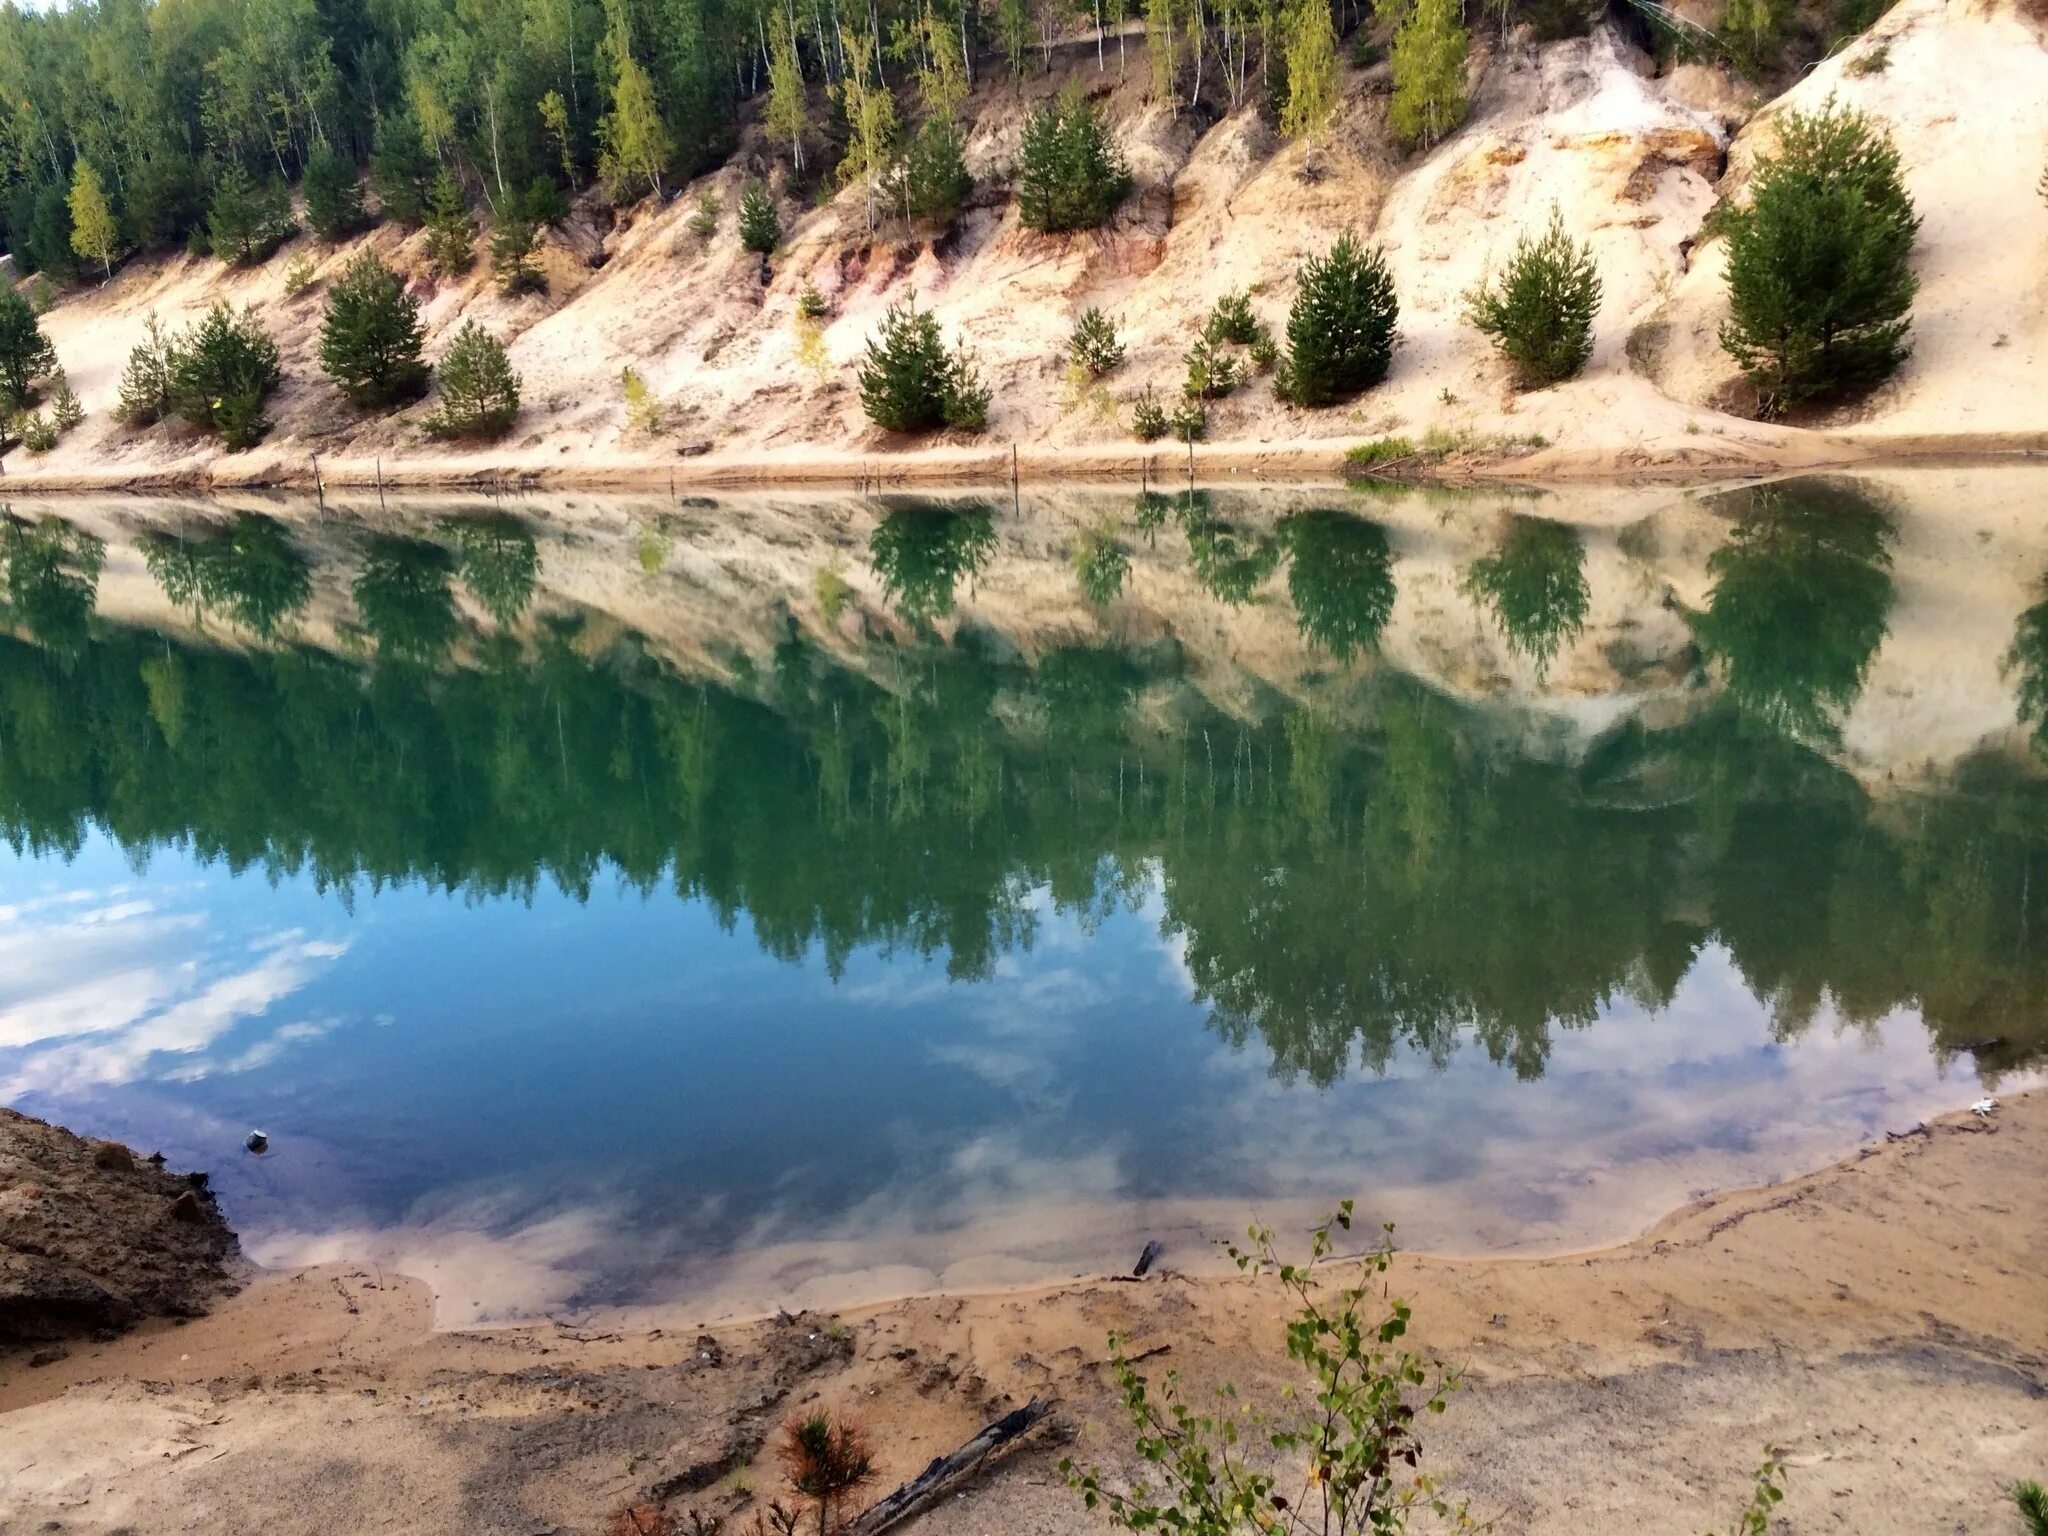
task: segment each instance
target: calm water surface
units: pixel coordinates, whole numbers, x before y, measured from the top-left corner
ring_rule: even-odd
[[[2032,740],[2048,701],[2048,476],[1986,471],[1726,493],[1460,500],[1337,492],[1162,497],[1079,493],[1021,505],[807,499],[439,505],[319,517],[294,503],[15,505],[0,555],[0,1101],[206,1169],[259,1259],[371,1258],[433,1279],[447,1321],[682,1302],[703,1312],[1043,1278],[1126,1261],[1154,1234],[1189,1264],[1254,1211],[1285,1221],[1352,1193],[1417,1246],[1520,1251],[1622,1237],[1700,1189],[1777,1177],[2036,1071],[2048,972],[2033,905],[2048,873],[2048,801]]]

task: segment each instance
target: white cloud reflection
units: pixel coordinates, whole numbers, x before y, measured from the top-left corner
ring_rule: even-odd
[[[244,1036],[345,953],[348,946],[289,930],[229,938],[217,934],[206,912],[180,905],[191,890],[164,889],[143,900],[121,887],[46,895],[0,906],[0,1096],[58,1095],[152,1079],[182,1081],[264,1065],[296,1042],[312,1039],[334,1027],[336,1020],[282,1020],[254,1039]]]

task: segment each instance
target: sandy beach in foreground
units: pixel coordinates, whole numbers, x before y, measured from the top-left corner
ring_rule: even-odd
[[[343,1508],[351,1531],[601,1532],[620,1510],[648,1503],[740,1521],[780,1487],[767,1442],[788,1412],[819,1404],[856,1415],[874,1435],[885,1490],[1029,1399],[1058,1399],[1053,1415],[1015,1449],[914,1524],[920,1532],[1063,1536],[1095,1529],[1055,1469],[1065,1454],[1129,1475],[1105,1339],[1113,1328],[1196,1387],[1225,1381],[1268,1397],[1286,1380],[1276,1295],[1243,1281],[1183,1276],[1169,1260],[1141,1282],[1088,1277],[1041,1290],[901,1299],[858,1310],[700,1328],[682,1316],[630,1331],[553,1324],[477,1332],[433,1332],[431,1298],[420,1284],[354,1265],[262,1274],[203,1319],[146,1328],[31,1369],[26,1353],[0,1359],[0,1520],[7,1528],[155,1532],[330,1531]],[[1884,1533],[2017,1530],[2005,1488],[2048,1467],[2048,1095],[2010,1097],[1989,1119],[1953,1114],[1801,1179],[1695,1202],[1632,1242],[1596,1253],[1537,1260],[1398,1259],[1391,1282],[1414,1305],[1420,1346],[1466,1372],[1467,1385],[1426,1441],[1428,1458],[1496,1529],[1535,1533],[1726,1528],[1768,1444],[1790,1467],[1782,1530]]]

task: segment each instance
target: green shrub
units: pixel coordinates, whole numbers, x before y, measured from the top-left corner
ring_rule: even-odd
[[[621,370],[621,387],[626,409],[626,417],[629,430],[651,434],[659,431],[663,423],[665,408],[663,403],[646,384],[636,369],[629,365]]]
[[[315,147],[307,162],[302,182],[308,224],[320,238],[332,244],[368,226],[356,165],[323,141]]]
[[[796,313],[800,319],[810,321],[822,320],[829,312],[828,301],[814,285],[807,282],[797,298]]]
[[[13,432],[24,448],[33,455],[41,456],[53,450],[57,443],[59,435],[57,428],[39,413],[21,412],[14,417],[12,423]]]
[[[1262,373],[1270,371],[1275,367],[1279,359],[1278,345],[1270,333],[1261,326],[1259,334],[1249,343],[1249,356],[1256,369]]]
[[[2048,1493],[2039,1482],[2028,1481],[2015,1484],[2013,1494],[2029,1536],[2048,1536]]]
[[[947,427],[978,432],[985,424],[991,396],[968,351],[947,352],[934,315],[916,308],[914,294],[890,307],[877,334],[870,341],[858,375],[863,406],[870,419],[885,430],[910,433]]]
[[[1771,1515],[1783,1497],[1784,1465],[1773,1456],[1766,1460],[1756,1472],[1749,1501],[1730,1530],[1728,1536],[1767,1536]]]
[[[1363,247],[1347,229],[1325,255],[1304,261],[1288,325],[1288,354],[1281,383],[1282,393],[1296,404],[1317,408],[1348,399],[1384,380],[1390,368],[1398,317],[1398,302],[1382,250]]]
[[[66,433],[81,424],[86,417],[82,403],[70,385],[61,365],[53,375],[50,400],[51,420],[58,434]]]
[[[1025,125],[1017,167],[1017,195],[1021,221],[1036,232],[1058,233],[1099,227],[1107,222],[1131,185],[1131,177],[1105,126],[1092,107],[1078,93],[1070,91],[1034,110]]]
[[[1172,416],[1170,424],[1173,435],[1177,440],[1187,443],[1202,441],[1207,436],[1207,415],[1205,402],[1199,398],[1187,398]]]
[[[1836,107],[1832,100],[1817,114],[1786,113],[1781,123],[1779,152],[1758,162],[1749,207],[1731,216],[1727,273],[1731,315],[1720,332],[1721,344],[1755,385],[1763,414],[1774,415],[1795,405],[1873,386],[1892,374],[1910,353],[1910,312],[1918,283],[1908,265],[1919,222],[1900,177],[1898,155],[1889,138],[1860,113]]]
[[[351,403],[361,409],[381,408],[418,397],[426,388],[429,370],[421,358],[424,334],[419,320],[420,302],[374,254],[366,250],[352,259],[328,292],[320,349],[321,366]]]
[[[1387,464],[1415,457],[1417,450],[1412,441],[1404,437],[1386,436],[1353,446],[1345,452],[1345,463],[1347,470],[1358,472],[1369,471]]]
[[[742,245],[746,249],[765,256],[771,254],[781,241],[781,228],[772,197],[764,183],[757,179],[749,182],[744,190],[739,207],[739,231]]]
[[[1134,435],[1144,442],[1153,442],[1167,435],[1171,425],[1168,415],[1159,401],[1155,390],[1148,383],[1132,402],[1132,423]]]
[[[262,409],[264,402],[282,379],[278,349],[250,309],[238,316],[222,301],[167,346],[171,401],[177,413],[202,431],[218,435],[226,446],[237,451],[255,446],[269,430]]]
[[[439,366],[440,406],[424,423],[427,433],[438,438],[488,438],[502,435],[516,418],[520,403],[520,378],[510,365],[504,345],[474,321],[465,321]]]
[[[1120,1335],[1110,1335],[1111,1367],[1130,1419],[1136,1453],[1150,1481],[1119,1492],[1097,1471],[1063,1460],[1059,1467],[1087,1504],[1120,1530],[1197,1532],[1209,1536],[1256,1532],[1397,1536],[1427,1514],[1455,1530],[1471,1530],[1463,1508],[1447,1502],[1435,1477],[1420,1471],[1422,1416],[1442,1412],[1458,1379],[1439,1364],[1402,1346],[1412,1313],[1405,1301],[1381,1300],[1393,1256],[1390,1235],[1363,1257],[1354,1280],[1329,1286],[1324,1277],[1336,1264],[1337,1234],[1350,1232],[1352,1206],[1349,1201],[1313,1231],[1306,1263],[1281,1262],[1270,1229],[1252,1227],[1249,1249],[1229,1249],[1241,1270],[1278,1285],[1296,1309],[1286,1331],[1287,1354],[1310,1377],[1308,1390],[1286,1394],[1269,1407],[1242,1407],[1234,1387],[1219,1392],[1215,1412],[1202,1412],[1182,1399],[1177,1372],[1156,1386],[1139,1374]]]
[[[208,241],[213,254],[234,266],[250,266],[265,260],[296,232],[287,194],[281,183],[270,182],[258,188],[239,164],[230,164],[219,177],[208,215]]]
[[[1203,336],[1210,344],[1218,346],[1229,343],[1249,346],[1265,332],[1251,309],[1248,294],[1243,291],[1232,291],[1218,299],[1205,322]]]
[[[283,275],[283,289],[287,298],[302,297],[316,282],[316,265],[311,256],[303,252],[294,256],[287,265]]]
[[[1546,232],[1538,239],[1521,238],[1499,283],[1485,278],[1466,295],[1466,317],[1508,359],[1522,388],[1541,388],[1574,376],[1582,369],[1592,350],[1592,322],[1599,306],[1602,288],[1588,245],[1574,243],[1567,234],[1559,211],[1553,208]]]
[[[696,200],[695,209],[687,222],[688,229],[700,238],[707,239],[716,231],[722,210],[722,200],[714,189],[705,189]]]
[[[1101,378],[1122,364],[1125,359],[1125,349],[1117,335],[1114,323],[1097,308],[1090,307],[1079,317],[1070,334],[1067,348],[1070,361],[1092,378]]]

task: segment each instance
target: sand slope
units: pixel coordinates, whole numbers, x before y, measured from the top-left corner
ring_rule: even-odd
[[[354,252],[303,238],[254,272],[182,256],[133,262],[109,283],[68,298],[45,321],[92,418],[44,460],[10,454],[7,475],[55,486],[159,479],[308,480],[316,453],[330,482],[506,473],[591,482],[781,474],[958,476],[1007,472],[1014,442],[1027,472],[1135,473],[1143,449],[1128,435],[1126,399],[1147,383],[1172,394],[1202,317],[1220,293],[1245,287],[1269,324],[1283,325],[1298,263],[1351,225],[1387,244],[1405,309],[1394,376],[1352,407],[1305,414],[1279,404],[1262,378],[1214,408],[1205,464],[1272,473],[1330,464],[1344,441],[1442,427],[1529,476],[1791,466],[1847,460],[1883,449],[2046,445],[2048,203],[2033,193],[2048,132],[2048,58],[2040,19],[2013,0],[1905,0],[1863,41],[1815,70],[1727,144],[1749,101],[1740,83],[1692,65],[1663,78],[1611,29],[1549,46],[1479,44],[1472,118],[1433,153],[1402,161],[1383,132],[1386,67],[1347,72],[1343,121],[1321,152],[1281,142],[1249,102],[1210,125],[1146,100],[1142,48],[1098,71],[1093,46],[1067,46],[1051,77],[985,83],[971,105],[970,163],[985,180],[955,233],[940,241],[868,231],[857,190],[814,209],[784,202],[785,245],[768,272],[738,247],[730,213],[708,241],[688,229],[696,192],[716,189],[732,209],[745,179],[772,162],[753,137],[732,164],[662,206],[584,213],[550,245],[550,295],[504,300],[480,270],[447,284],[426,273],[421,237],[383,228],[363,240],[412,276],[425,296],[431,355],[469,318],[505,335],[526,381],[527,407],[513,436],[486,451],[449,450],[423,438],[418,407],[395,419],[364,420],[343,404],[316,366],[320,291],[284,298],[286,262],[308,253],[325,280]],[[1721,315],[1720,241],[1694,250],[1701,222],[1720,197],[1735,194],[1775,109],[1816,106],[1832,92],[1884,118],[1897,135],[1923,222],[1916,356],[1898,382],[1842,418],[1804,431],[1717,414],[1730,374],[1713,340]],[[217,299],[256,305],[283,345],[290,378],[273,405],[276,433],[254,452],[226,457],[174,424],[136,436],[110,420],[121,368],[150,311],[182,324]],[[1523,397],[1460,315],[1463,293],[1555,208],[1593,245],[1605,282],[1597,349],[1585,378]],[[866,427],[852,368],[886,306],[913,291],[977,351],[996,395],[989,432],[978,440],[905,444]],[[1138,183],[1112,229],[1067,238],[1023,230],[1002,182],[1027,108],[1071,79],[1099,98],[1122,140]],[[1060,353],[1073,317],[1092,304],[1120,317],[1131,357],[1096,397],[1073,397]],[[832,300],[822,373],[801,366],[791,318],[806,283]],[[670,404],[662,433],[628,433],[617,377],[631,363]],[[1882,43],[1890,52],[1884,72],[1855,75],[1846,63]]]

